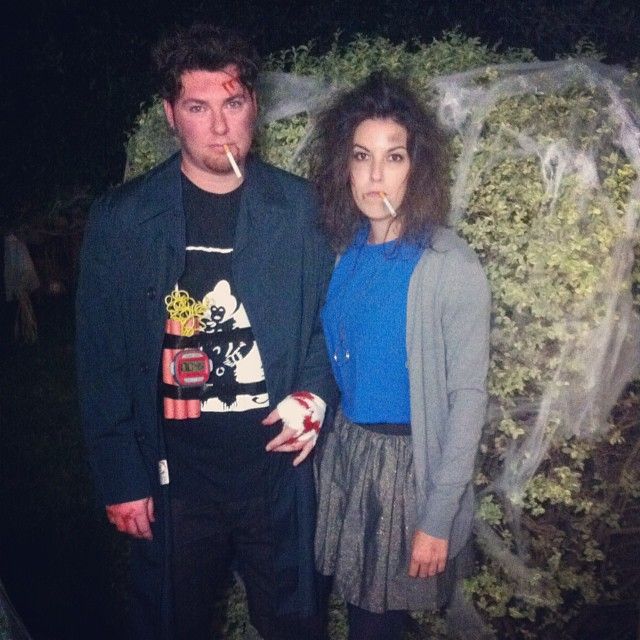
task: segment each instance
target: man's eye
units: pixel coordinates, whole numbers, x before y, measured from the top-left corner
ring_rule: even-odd
[[[194,113],[199,113],[203,111],[203,106],[201,105],[191,105],[189,108],[189,112]]]
[[[235,99],[227,103],[229,107],[233,109],[237,109],[241,108],[244,104],[244,101],[240,99]]]

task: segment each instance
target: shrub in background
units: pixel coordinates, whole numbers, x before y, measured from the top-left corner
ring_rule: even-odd
[[[452,222],[474,247],[485,267],[493,292],[493,326],[489,385],[491,401],[477,472],[478,502],[476,527],[481,554],[474,574],[465,583],[466,592],[486,624],[502,637],[555,638],[571,634],[571,620],[584,604],[635,596],[627,590],[632,578],[622,556],[613,561],[612,535],[619,541],[640,519],[633,507],[640,496],[638,398],[638,318],[640,270],[638,232],[640,153],[637,148],[639,104],[636,74],[598,65],[588,44],[581,43],[574,57],[553,63],[538,63],[528,50],[497,51],[454,31],[431,43],[393,44],[384,39],[360,37],[321,55],[304,45],[268,58],[267,70],[313,77],[328,95],[334,87],[354,84],[379,67],[408,77],[453,133],[457,157],[452,177],[453,199]],[[255,144],[266,161],[305,175],[304,141],[313,119],[313,111],[266,123]],[[174,149],[157,100],[142,111],[128,145],[127,178],[148,170]],[[436,634],[444,633],[440,621],[428,616],[417,621]],[[448,633],[473,633],[452,624]]]

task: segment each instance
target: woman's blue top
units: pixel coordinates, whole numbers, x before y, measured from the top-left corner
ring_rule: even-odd
[[[322,312],[322,319],[327,346],[335,377],[341,392],[342,409],[347,418],[354,422],[365,423],[410,423],[409,383],[406,362],[406,322],[407,296],[410,277],[423,251],[421,247],[393,240],[380,244],[367,244],[368,226],[358,231],[351,245],[342,256],[335,269],[329,287],[326,302]]]

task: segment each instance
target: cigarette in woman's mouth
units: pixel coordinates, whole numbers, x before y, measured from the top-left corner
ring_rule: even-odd
[[[396,211],[388,199],[385,193],[386,192],[380,191],[379,194],[382,200],[384,205],[392,217],[396,217],[397,216],[397,212]]]

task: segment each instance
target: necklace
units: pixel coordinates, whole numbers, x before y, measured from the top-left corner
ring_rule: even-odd
[[[368,244],[366,240],[366,234],[356,238],[357,250],[352,264],[345,275],[345,280],[340,288],[339,297],[335,302],[336,334],[336,340],[331,357],[337,366],[343,366],[351,361],[352,356],[347,329],[351,309],[370,309],[374,287],[381,286],[380,277],[386,261],[395,258],[398,247],[395,240],[373,245]],[[372,255],[383,252],[382,259],[376,259],[372,269],[358,278],[358,267],[362,265],[364,256],[367,251]],[[390,247],[391,251],[387,253]]]
[[[338,323],[338,339],[333,355],[333,360],[339,365],[344,365],[350,360],[351,356],[349,349],[347,345],[346,334],[344,323],[341,318]]]

